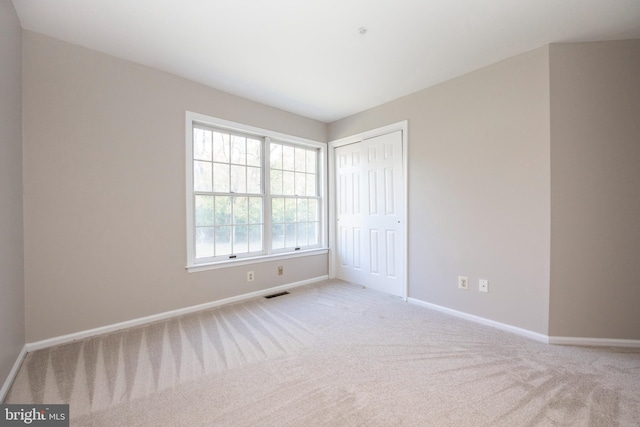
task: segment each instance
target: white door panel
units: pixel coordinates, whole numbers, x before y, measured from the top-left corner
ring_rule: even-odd
[[[336,148],[337,216],[337,246],[339,262],[336,269],[337,277],[346,280],[396,295],[403,295],[402,270],[405,244],[402,240],[403,199],[402,146],[402,131],[392,133],[364,140],[360,142]]]

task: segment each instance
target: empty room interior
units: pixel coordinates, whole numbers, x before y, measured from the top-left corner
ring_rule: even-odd
[[[439,426],[592,425],[639,425],[640,413],[640,4],[637,0],[571,0],[555,1],[445,0],[211,1],[0,0],[0,402],[6,405],[67,405],[70,425],[430,425]]]

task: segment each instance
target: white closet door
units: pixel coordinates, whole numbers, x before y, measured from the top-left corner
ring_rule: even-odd
[[[402,131],[391,133],[364,140],[360,142],[336,148],[336,159],[337,233],[336,240],[338,255],[336,273],[338,278],[395,295],[403,296],[402,271],[404,260],[404,245],[401,221],[404,217],[402,158]]]

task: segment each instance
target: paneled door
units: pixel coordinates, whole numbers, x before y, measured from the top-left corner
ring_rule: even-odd
[[[336,148],[336,242],[338,257],[335,277],[398,296],[404,296],[403,282],[404,254],[405,243],[403,237],[404,204],[402,142],[402,130],[390,133]]]

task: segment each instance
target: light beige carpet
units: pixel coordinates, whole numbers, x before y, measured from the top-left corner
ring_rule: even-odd
[[[405,303],[400,299],[337,281],[295,289],[288,295],[272,299],[257,299],[28,354],[4,403],[70,403],[72,425],[86,426],[523,426],[527,425],[624,426],[640,425],[640,349],[592,348],[550,346]]]

